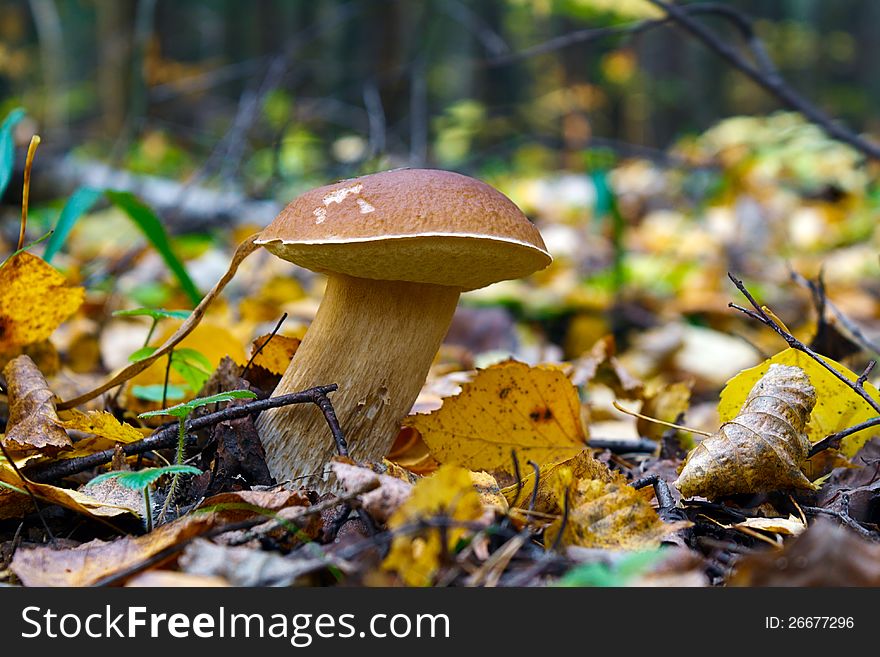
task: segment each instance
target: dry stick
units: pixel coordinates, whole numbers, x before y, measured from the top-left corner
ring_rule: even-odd
[[[683,510],[676,507],[675,501],[668,484],[665,480],[656,475],[649,475],[634,482],[630,485],[637,490],[651,485],[654,489],[658,504],[658,514],[664,522],[674,522],[683,520],[687,517]]]
[[[20,251],[24,246],[28,212],[31,171],[36,149],[41,140],[39,135],[33,135],[28,148],[24,172],[24,176],[22,198],[22,207],[19,238],[17,244],[16,251]]]
[[[880,535],[865,528],[861,524],[846,513],[819,507],[801,506],[802,510],[807,513],[813,515],[825,515],[837,518],[842,523],[854,530],[862,536],[869,539],[876,541],[880,540]]]
[[[302,391],[250,402],[225,408],[219,411],[195,418],[186,423],[186,432],[193,432],[226,420],[237,419],[272,408],[301,403],[314,403],[320,407],[322,398],[329,405],[326,394],[337,390],[336,384],[312,388]],[[52,463],[27,469],[28,476],[32,481],[43,482],[65,477],[111,462],[114,452],[113,448],[85,456]],[[150,437],[120,446],[126,456],[174,446],[178,440],[178,425],[174,423],[157,429]],[[340,440],[345,444],[337,422],[330,426],[338,445]]]
[[[210,304],[222,291],[235,274],[239,266],[244,259],[260,247],[254,242],[258,234],[254,234],[239,245],[234,253],[228,270],[203,299],[173,335],[151,355],[126,367],[108,381],[96,388],[75,398],[60,402],[57,406],[57,410],[66,410],[76,407],[129,380],[146,369],[154,362],[174,349],[176,345],[192,332],[201,320]]]
[[[755,67],[740,55],[733,47],[721,40],[710,30],[698,21],[693,19],[684,8],[661,0],[648,0],[653,4],[662,9],[668,17],[693,36],[788,107],[799,112],[821,128],[830,136],[848,144],[871,159],[880,160],[880,146],[871,143],[834,120],[788,85],[783,78],[776,73],[775,69],[766,69],[767,58],[760,62],[763,68]],[[758,43],[759,39],[755,38],[752,43]]]
[[[863,430],[880,425],[880,416],[878,416],[833,434],[829,435],[812,445],[808,455],[811,457],[820,452],[830,448],[838,448],[842,440],[851,435]]]

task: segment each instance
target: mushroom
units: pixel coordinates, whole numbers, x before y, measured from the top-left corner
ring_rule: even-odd
[[[276,256],[328,276],[325,294],[314,319],[274,392],[275,396],[333,382],[340,386],[332,400],[352,457],[362,461],[379,461],[385,456],[420,391],[434,357],[446,333],[461,293],[503,280],[522,277],[547,266],[552,260],[535,225],[504,195],[481,181],[446,170],[398,169],[355,178],[308,191],[291,202],[260,235],[257,242]],[[311,486],[324,489],[325,467],[334,454],[335,444],[328,436],[322,413],[313,405],[295,405],[262,412],[257,424],[271,474],[279,481],[320,475]]]

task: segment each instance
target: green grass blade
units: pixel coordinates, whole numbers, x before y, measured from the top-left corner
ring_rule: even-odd
[[[2,197],[11,179],[15,160],[15,154],[13,132],[16,125],[24,118],[26,114],[25,110],[20,107],[11,111],[0,125],[0,197]]]
[[[193,305],[197,305],[201,299],[201,295],[181,262],[172,249],[167,235],[161,222],[152,210],[131,193],[106,190],[105,194],[109,201],[122,210],[131,218],[159,253],[180,284],[183,290],[189,298]]]
[[[89,211],[101,197],[102,190],[89,187],[82,187],[73,192],[62,210],[53,233],[46,247],[43,257],[46,262],[51,262],[52,258],[59,252],[73,227],[80,217]]]

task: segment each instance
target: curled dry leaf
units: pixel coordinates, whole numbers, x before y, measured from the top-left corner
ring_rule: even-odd
[[[550,366],[531,367],[523,363],[511,360],[480,370],[473,380],[464,384],[460,395],[446,399],[440,409],[427,415],[418,415],[406,417],[405,424],[418,430],[434,457],[440,462],[460,465],[471,470],[502,470],[513,474],[512,449],[521,461],[532,460],[539,463],[558,462],[574,456],[586,447],[586,434],[580,415],[580,403],[576,389],[560,369]]]
[[[743,371],[729,381],[722,392],[718,406],[719,419],[724,422],[734,419],[752,386],[774,365],[796,366],[805,373],[816,392],[816,402],[810,414],[806,430],[808,439],[814,443],[831,434],[873,418],[876,414],[870,405],[813,359],[805,354],[794,349],[786,349],[757,366]],[[877,429],[865,429],[842,440],[840,451],[848,457],[855,455],[870,438],[877,434]],[[859,376],[845,366],[828,358],[821,358],[854,383]],[[880,393],[870,382],[864,382],[864,390],[875,400],[880,402]]]
[[[766,373],[753,387],[736,417],[722,426],[717,433],[701,442],[688,456],[675,485],[684,497],[702,496],[711,499],[739,493],[754,493],[793,488],[812,489],[813,485],[800,470],[811,447],[804,431],[816,401],[816,392],[803,370],[797,367],[772,364]]]
[[[370,469],[337,459],[332,462],[330,466],[333,473],[345,491],[349,493],[362,489],[376,482],[379,487],[358,496],[358,500],[362,507],[375,519],[380,522],[386,522],[397,509],[407,501],[413,491],[413,485],[398,478],[391,476],[377,473]]]
[[[8,260],[0,269],[0,352],[46,339],[53,333],[58,326],[78,309],[84,300],[85,288],[68,286],[66,279],[56,270],[42,259],[27,252],[21,252]],[[40,299],[40,304],[33,303],[34,299]]]
[[[10,361],[3,371],[7,384],[9,399],[9,417],[6,436],[3,441],[5,447],[11,451],[54,450],[69,448],[72,444],[66,432],[60,427],[55,405],[54,394],[49,388],[48,384],[30,357],[23,355]]]

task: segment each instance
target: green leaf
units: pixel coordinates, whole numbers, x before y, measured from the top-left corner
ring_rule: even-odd
[[[610,565],[603,563],[592,563],[579,566],[571,570],[557,582],[557,586],[568,587],[619,587],[627,585],[630,581],[646,572],[666,556],[666,550],[661,549],[637,552],[627,556],[614,565]]]
[[[143,413],[138,416],[142,418],[163,415],[168,415],[180,418],[185,417],[195,409],[202,406],[220,402],[229,401],[236,399],[253,399],[257,397],[256,393],[246,390],[233,390],[191,400],[185,403],[176,405],[165,409]]]
[[[89,187],[82,187],[72,193],[62,210],[51,238],[42,257],[46,262],[50,262],[56,253],[60,250],[73,227],[80,217],[89,211],[101,197],[102,190]]]
[[[182,288],[195,306],[201,299],[201,295],[181,262],[173,251],[163,226],[158,218],[152,210],[131,193],[110,190],[106,190],[105,194],[109,201],[125,212],[137,225],[159,253],[180,284]]]
[[[157,351],[157,347],[153,347],[147,346],[148,347],[143,347],[130,354],[128,358],[128,361],[133,363],[147,358]]]
[[[132,394],[136,397],[147,401],[158,402],[163,402],[163,391],[166,400],[175,400],[184,398],[186,395],[186,388],[168,383],[167,388],[163,384],[143,385],[134,385],[132,388]]]
[[[136,471],[118,471],[103,473],[90,480],[89,485],[96,484],[115,478],[121,486],[133,490],[141,490],[157,481],[161,477],[172,474],[177,475],[188,474],[199,475],[203,472],[193,466],[181,465],[170,465],[162,467],[148,468]]]
[[[184,320],[190,316],[191,311],[187,310],[170,310],[158,308],[134,308],[136,309],[121,310],[115,311],[111,314],[118,317],[141,316],[147,316],[157,320],[168,318]]]
[[[185,348],[180,348],[173,351],[171,361],[171,367],[182,376],[192,391],[199,391],[210,377],[213,370],[213,365],[209,359],[195,349]]]
[[[7,115],[0,127],[0,198],[4,193],[11,179],[15,160],[15,154],[13,132],[16,125],[25,117],[26,113],[24,109],[20,108],[16,108]]]

